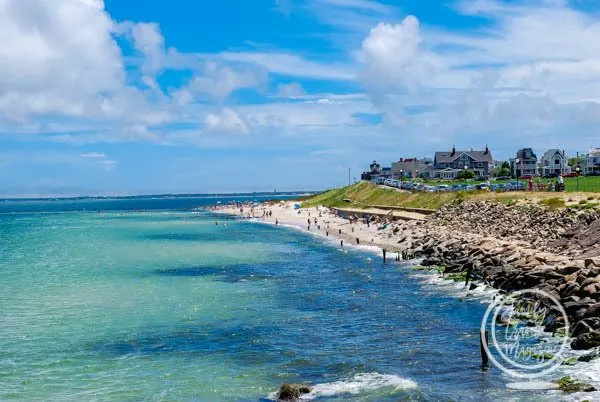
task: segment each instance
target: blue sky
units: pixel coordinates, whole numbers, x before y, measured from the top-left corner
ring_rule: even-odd
[[[553,146],[573,154],[600,145],[600,4],[590,0],[386,0],[199,0],[146,0],[142,8],[138,0],[63,0],[59,2],[0,0],[0,196],[255,191],[329,188],[347,182],[348,167],[357,177],[373,158],[387,164],[401,157],[432,156],[435,150],[490,147],[496,160],[508,159],[521,147],[532,147],[540,153]]]

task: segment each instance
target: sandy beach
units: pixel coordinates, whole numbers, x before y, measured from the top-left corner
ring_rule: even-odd
[[[294,202],[287,201],[274,204],[263,204],[252,207],[247,205],[234,207],[230,206],[219,207],[214,211],[218,212],[256,220],[276,225],[282,225],[291,226],[315,234],[340,240],[340,245],[374,246],[393,254],[388,254],[386,258],[393,258],[406,249],[395,244],[399,238],[401,221],[392,221],[391,219],[381,218],[367,222],[365,218],[359,218],[350,220],[339,216],[331,209],[324,207],[317,207],[294,209]],[[411,224],[415,224],[422,215],[413,213],[404,213],[415,220]],[[398,220],[398,212],[394,218]]]

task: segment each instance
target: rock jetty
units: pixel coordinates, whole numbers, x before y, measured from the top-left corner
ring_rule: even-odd
[[[600,345],[600,220],[597,211],[569,209],[557,211],[536,205],[510,206],[495,202],[480,201],[456,203],[445,206],[425,222],[395,223],[398,236],[397,245],[406,251],[424,257],[423,266],[444,266],[444,273],[463,274],[468,278],[476,278],[493,287],[507,292],[533,288],[542,290],[558,299],[566,310],[574,339],[571,346],[575,349],[589,349]],[[554,331],[555,327],[550,323],[545,330]]]

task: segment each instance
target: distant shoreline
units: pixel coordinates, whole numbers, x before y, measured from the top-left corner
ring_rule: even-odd
[[[28,197],[16,196],[0,196],[0,202],[31,201],[66,201],[71,200],[75,201],[80,200],[100,200],[105,199],[109,200],[128,199],[144,199],[189,198],[223,198],[236,197],[247,198],[256,197],[275,196],[279,197],[284,196],[299,196],[297,197],[312,195],[319,193],[321,191],[287,191],[283,192],[254,192],[232,193],[201,193],[193,194],[189,193],[179,194],[152,194],[130,195],[92,195],[80,196],[76,195],[68,196],[67,195],[61,196]]]

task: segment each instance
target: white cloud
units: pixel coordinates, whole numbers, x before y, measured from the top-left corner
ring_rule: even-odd
[[[164,63],[165,47],[164,38],[157,23],[137,23],[132,26],[131,31],[134,47],[145,56],[144,61],[143,70],[147,73],[154,73],[162,68]]]
[[[270,53],[260,52],[223,52],[217,56],[223,60],[250,63],[256,64],[264,68],[273,73],[290,76],[317,79],[346,81],[356,79],[356,71],[354,67],[350,65],[342,63],[327,63],[308,60],[296,54],[288,53],[280,53],[274,52]]]
[[[104,160],[100,162],[101,165],[104,170],[109,171],[115,170],[117,166],[117,161],[113,160]]]
[[[249,130],[247,125],[237,112],[228,108],[226,108],[218,113],[211,113],[207,115],[204,121],[206,127],[208,131],[231,133],[249,134]]]
[[[78,0],[66,0],[58,2],[49,2],[41,0],[0,0],[0,96],[0,117],[7,119],[24,119],[32,115],[63,113],[69,115],[81,115],[85,113],[85,104],[99,94],[115,91],[124,85],[125,75],[120,49],[111,36],[112,22],[109,16],[104,12],[103,3]]]
[[[434,138],[448,142],[469,143],[483,135],[494,135],[503,147],[508,142],[499,140],[531,141],[530,145],[543,147],[550,143],[565,142],[565,131],[576,130],[580,138],[589,138],[598,119],[600,84],[600,23],[589,15],[566,6],[564,2],[532,1],[518,4],[487,0],[461,3],[460,11],[466,15],[484,16],[492,22],[488,27],[459,33],[429,27],[421,28],[416,17],[408,17],[400,24],[378,24],[363,40],[360,54],[363,70],[360,78],[378,109],[385,113],[386,124],[403,126],[402,135],[406,137]],[[416,113],[408,111],[412,106],[427,109]]]
[[[281,98],[296,98],[305,96],[306,92],[302,86],[298,83],[292,82],[293,83],[281,84],[278,85],[278,91],[277,96]]]
[[[106,155],[103,153],[93,152],[90,152],[79,155],[83,158],[98,159],[102,159],[106,158]]]
[[[183,92],[177,91],[176,96],[184,102],[197,98],[204,100],[207,98],[218,101],[223,101],[234,92],[239,89],[245,88],[250,89],[259,89],[265,85],[267,81],[267,73],[264,69],[251,68],[247,66],[242,66],[237,69],[230,66],[215,62],[210,61],[205,64],[203,70],[199,72],[192,78],[187,87],[183,89]]]
[[[379,85],[402,84],[406,86],[412,86],[420,81],[422,77],[418,76],[421,60],[419,52],[419,46],[421,42],[419,22],[414,16],[408,16],[400,24],[392,25],[382,23],[372,29],[369,35],[362,43],[363,61],[365,65],[365,77],[369,84]]]

